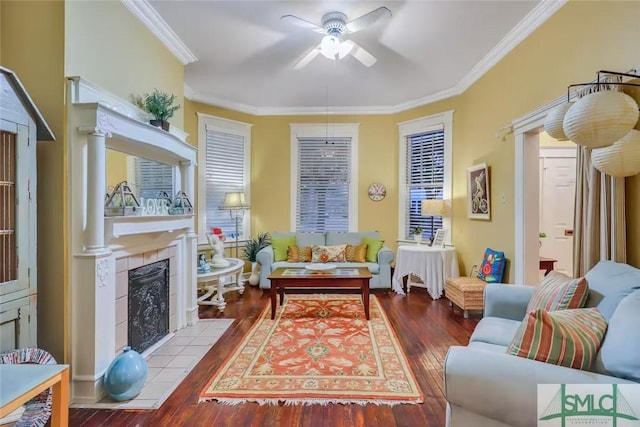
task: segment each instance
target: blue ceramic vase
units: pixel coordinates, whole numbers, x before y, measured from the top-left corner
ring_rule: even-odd
[[[147,376],[147,365],[145,359],[136,351],[127,346],[123,349],[123,353],[119,355],[111,362],[104,375],[103,380],[104,388],[110,398],[116,401],[123,401],[132,399],[139,394]]]

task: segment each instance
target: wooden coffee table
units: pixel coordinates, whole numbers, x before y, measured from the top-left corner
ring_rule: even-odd
[[[271,302],[271,319],[275,319],[276,304],[277,294],[280,294],[280,305],[282,305],[285,291],[287,288],[291,292],[296,292],[293,288],[301,290],[311,288],[318,289],[327,293],[334,291],[352,288],[356,288],[361,292],[362,296],[366,319],[369,320],[369,282],[372,276],[367,267],[353,267],[337,268],[334,270],[319,272],[315,272],[301,268],[280,267],[273,271],[268,277],[271,282],[270,294]]]

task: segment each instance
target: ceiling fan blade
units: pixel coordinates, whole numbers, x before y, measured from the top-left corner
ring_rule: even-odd
[[[299,27],[310,29],[316,32],[324,34],[325,32],[324,28],[319,25],[303,19],[298,17],[294,15],[285,15],[281,17],[281,20],[285,21]]]
[[[320,49],[316,48],[313,49],[307,54],[295,65],[293,69],[295,70],[299,70],[303,68],[309,64],[316,56],[320,54]]]
[[[347,30],[351,33],[357,32],[375,24],[380,21],[384,19],[392,16],[391,11],[387,8],[383,6],[378,8],[347,23],[346,26]]]
[[[343,42],[345,43],[349,43],[353,45],[353,46],[349,53],[355,57],[360,62],[367,67],[370,67],[375,64],[377,60],[374,56],[351,40]]]

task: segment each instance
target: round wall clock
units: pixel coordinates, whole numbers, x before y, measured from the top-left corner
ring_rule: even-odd
[[[386,195],[386,188],[383,184],[379,183],[374,183],[369,186],[368,191],[368,195],[371,200],[376,201],[381,201]]]

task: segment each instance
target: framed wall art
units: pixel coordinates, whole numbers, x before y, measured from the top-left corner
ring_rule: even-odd
[[[489,172],[487,164],[483,163],[467,168],[467,189],[468,217],[474,219],[490,220],[490,197]]]

